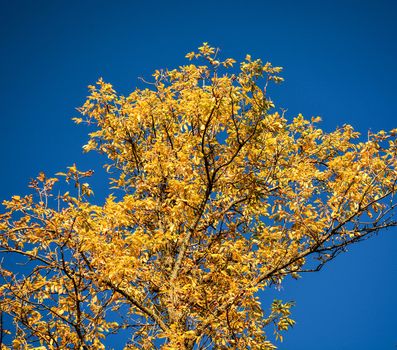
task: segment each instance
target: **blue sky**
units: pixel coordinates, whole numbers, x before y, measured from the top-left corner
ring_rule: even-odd
[[[395,103],[397,92],[397,1],[266,1],[174,1],[43,1],[1,0],[0,31],[1,174],[0,198],[26,193],[28,180],[42,170],[51,175],[76,162],[83,169],[98,168],[98,158],[93,155],[82,155],[81,148],[85,141],[88,130],[71,122],[71,118],[78,115],[76,108],[82,104],[87,93],[86,86],[101,77],[110,82],[122,93],[129,93],[139,82],[137,77],[149,77],[154,69],[175,67],[185,62],[184,55],[206,41],[220,48],[224,57],[243,58],[247,53],[284,67],[285,83],[272,89],[271,95],[277,106],[288,109],[287,116],[291,117],[300,112],[307,116],[322,115],[324,130],[330,130],[345,123],[351,124],[365,135],[367,130],[391,129],[397,127]],[[306,275],[301,280],[287,282],[280,292],[275,291],[263,296],[265,306],[272,296],[296,301],[294,316],[297,323],[278,348],[293,350],[352,350],[395,349],[397,345],[396,319],[397,305],[397,263],[394,255],[397,244],[397,229],[383,232],[377,237],[351,248],[348,253],[340,256],[319,273]],[[92,181],[98,200],[104,192],[103,178],[99,176]]]

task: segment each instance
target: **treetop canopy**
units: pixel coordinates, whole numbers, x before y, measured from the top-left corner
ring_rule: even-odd
[[[40,345],[48,349],[104,349],[115,334],[125,338],[125,349],[275,349],[265,330],[273,329],[277,339],[282,339],[282,333],[295,323],[290,316],[291,303],[274,300],[266,305],[266,290],[272,285],[281,283],[286,276],[298,277],[302,271],[316,271],[351,244],[367,238],[381,229],[396,225],[393,214],[396,185],[396,128],[390,132],[369,133],[366,141],[348,124],[328,133],[319,128],[320,116],[307,119],[300,114],[290,119],[276,108],[268,93],[268,84],[281,82],[280,68],[247,55],[237,70],[233,58],[219,59],[219,51],[205,43],[196,51],[185,56],[193,62],[173,70],[157,70],[145,89],[136,89],[127,96],[119,96],[111,85],[101,79],[89,88],[90,94],[74,122],[88,124],[93,129],[83,150],[104,153],[114,195],[108,197],[102,206],[92,201],[92,191],[87,181],[93,171],[82,171],[73,166],[59,175],[75,186],[68,192],[54,195],[57,178],[49,178],[43,173],[30,183],[33,194],[4,201],[5,211],[0,217],[0,248],[7,262],[15,256],[26,262],[27,273],[13,273],[2,267],[3,283],[0,289],[0,309],[13,323],[3,329],[4,348],[31,349]]]

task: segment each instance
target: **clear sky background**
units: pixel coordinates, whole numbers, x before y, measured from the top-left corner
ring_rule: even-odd
[[[71,118],[78,115],[75,108],[82,104],[87,93],[86,86],[102,77],[125,95],[139,84],[138,77],[149,78],[154,69],[175,67],[186,62],[184,55],[205,41],[220,48],[223,56],[241,59],[247,53],[284,67],[285,83],[272,89],[271,95],[277,106],[289,109],[286,116],[290,118],[300,112],[308,117],[319,115],[323,117],[323,128],[329,131],[346,123],[351,124],[365,136],[368,129],[376,130],[397,128],[397,1],[374,0],[370,1],[299,1],[295,0],[215,1],[140,1],[0,0],[0,105],[1,199],[28,192],[27,182],[41,171],[53,174],[76,162],[80,169],[99,168],[99,158],[94,155],[82,155],[81,146],[86,142],[88,129],[73,124]],[[293,350],[384,350],[397,348],[397,259],[397,229],[391,229],[368,241],[350,248],[348,253],[341,255],[318,273],[303,276],[302,280],[286,282],[282,290],[263,294],[264,305],[269,305],[272,297],[297,301],[293,316],[298,323],[286,336],[279,348]],[[106,184],[99,171],[92,181],[98,202],[105,194]]]

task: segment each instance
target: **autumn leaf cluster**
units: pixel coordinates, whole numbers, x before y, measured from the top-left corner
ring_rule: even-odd
[[[71,190],[55,195],[58,178],[48,178],[42,173],[31,184],[33,194],[4,201],[5,211],[0,218],[0,247],[5,260],[16,259],[25,262],[25,271],[15,275],[3,266],[0,309],[14,323],[3,337],[10,340],[3,348],[26,349],[43,346],[47,349],[104,349],[114,334],[125,337],[125,349],[275,349],[266,332],[275,333],[277,339],[282,339],[282,333],[295,323],[290,317],[292,303],[277,300],[266,302],[266,290],[280,284],[286,276],[296,277],[304,271],[316,271],[351,244],[358,242],[383,229],[395,225],[392,214],[396,180],[396,130],[368,135],[366,142],[348,124],[327,133],[318,127],[320,117],[306,118],[302,114],[290,119],[277,110],[268,93],[268,84],[281,82],[280,68],[247,55],[237,69],[235,59],[220,60],[218,50],[205,44],[185,57],[199,64],[190,63],[173,70],[156,70],[146,88],[135,90],[127,96],[118,95],[112,86],[101,79],[89,89],[89,95],[75,121],[93,127],[84,151],[96,151],[105,156],[113,194],[107,197],[103,205],[96,204],[87,178],[93,173],[72,167],[57,176],[70,182]]]

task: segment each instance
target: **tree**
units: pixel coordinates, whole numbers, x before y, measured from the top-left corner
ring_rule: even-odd
[[[349,245],[363,240],[381,230],[396,224],[392,215],[397,176],[396,168],[397,130],[368,135],[368,141],[360,142],[358,133],[348,124],[328,134],[316,126],[320,118],[305,119],[301,114],[289,121],[277,111],[267,92],[268,83],[283,81],[278,75],[282,69],[246,55],[238,73],[233,69],[234,59],[217,60],[218,51],[205,43],[198,51],[189,53],[186,58],[203,60],[203,65],[189,64],[174,70],[155,71],[153,81],[144,89],[137,89],[128,96],[118,96],[111,85],[101,80],[94,86],[89,86],[90,95],[81,109],[82,117],[74,121],[94,126],[84,151],[96,150],[108,158],[107,168],[114,194],[107,197],[103,205],[90,203],[92,190],[85,180],[93,171],[79,171],[75,165],[56,175],[75,185],[75,193],[52,194],[59,178],[47,178],[43,172],[30,183],[33,194],[4,201],[5,211],[0,218],[0,245],[4,259],[25,262],[18,275],[2,267],[1,310],[3,317],[13,321],[13,327],[1,327],[2,348],[29,349],[40,346],[49,349],[101,349],[106,338],[119,333],[126,337],[125,349],[275,349],[264,331],[274,328],[277,338],[295,322],[290,318],[291,303],[275,300],[268,306],[262,308],[257,292],[281,283],[286,276],[298,277],[304,271],[317,271]]]

